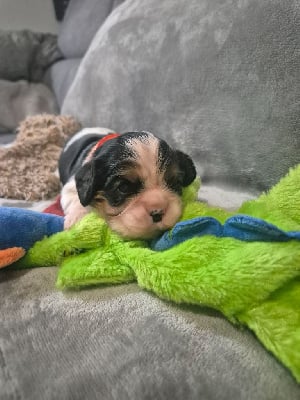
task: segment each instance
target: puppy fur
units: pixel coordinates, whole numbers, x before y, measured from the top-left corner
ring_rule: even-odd
[[[95,144],[111,130],[100,128],[93,131],[86,129],[79,132],[68,142],[60,158],[59,167],[61,180],[64,185],[61,197],[61,203],[66,216],[65,221],[65,229],[70,227],[92,209],[96,210],[106,221],[111,228],[123,237],[133,239],[149,239],[172,227],[180,218],[182,211],[181,193],[183,187],[188,186],[196,177],[195,167],[190,157],[180,151],[171,149],[167,143],[148,132],[128,132],[107,141],[103,145],[96,149]]]

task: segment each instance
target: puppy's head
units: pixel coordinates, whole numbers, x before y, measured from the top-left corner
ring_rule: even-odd
[[[111,228],[125,238],[136,239],[149,239],[172,227],[180,218],[182,211],[181,193],[183,187],[187,186],[195,179],[196,173],[194,165],[190,157],[180,151],[171,149],[165,141],[159,139],[149,132],[128,132],[106,142],[91,155],[87,159],[75,177],[79,198],[83,206],[93,206],[107,222]]]

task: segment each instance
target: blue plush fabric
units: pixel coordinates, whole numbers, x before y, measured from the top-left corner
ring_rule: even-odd
[[[12,247],[21,247],[27,250],[36,242],[42,239],[43,237],[48,236],[63,230],[64,217],[51,214],[47,214],[25,209],[10,207],[0,207],[0,249],[6,249]]]
[[[263,220],[245,215],[237,215],[227,219],[223,225],[213,217],[199,217],[177,223],[172,230],[166,232],[160,237],[151,242],[151,249],[158,251],[165,250],[186,240],[197,236],[212,235],[219,237],[231,237],[245,241],[287,241],[293,239],[300,240],[300,232],[286,232]],[[64,218],[60,216],[12,207],[0,207],[0,249],[4,249],[12,247],[21,247],[27,250],[36,242],[48,236],[63,230]]]
[[[231,237],[245,241],[287,241],[292,239],[296,239],[300,240],[300,232],[286,232],[279,229],[272,224],[260,219],[244,215],[238,215],[228,218],[223,226],[216,218],[208,217],[200,217],[177,223],[171,231],[166,232],[159,238],[152,241],[151,246],[152,250],[160,251],[165,250],[188,239],[198,236],[211,235],[219,237]]]

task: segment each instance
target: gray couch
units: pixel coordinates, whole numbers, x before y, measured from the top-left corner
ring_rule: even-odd
[[[232,208],[244,199],[254,196],[270,187],[294,165],[300,162],[299,107],[300,86],[299,79],[300,57],[299,51],[300,13],[299,1],[293,0],[126,0],[71,0],[59,37],[60,48],[65,58],[52,66],[49,75],[62,112],[79,118],[84,126],[106,126],[121,132],[133,129],[151,130],[192,155],[203,183],[198,196],[209,202]],[[179,306],[163,301],[134,285],[106,286],[75,292],[62,293],[55,289],[56,267],[19,271],[2,271],[0,275],[0,399],[81,399],[126,400],[158,399],[251,400],[300,399],[300,389],[290,373],[270,354],[266,351],[250,331],[233,326],[221,315],[211,310],[197,307]]]
[[[8,134],[16,130],[20,122],[28,116],[43,113],[48,113],[52,114],[58,112],[57,100],[52,91],[45,83],[45,73],[50,66],[61,58],[62,56],[57,44],[57,36],[49,33],[41,33],[28,30],[9,31],[5,30],[0,30],[0,139],[2,144],[4,138],[4,134],[9,138]]]

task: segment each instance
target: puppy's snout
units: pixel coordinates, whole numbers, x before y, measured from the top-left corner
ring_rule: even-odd
[[[150,216],[151,216],[154,223],[157,223],[161,221],[163,217],[164,213],[163,210],[159,209],[155,210],[153,210],[150,212]]]

